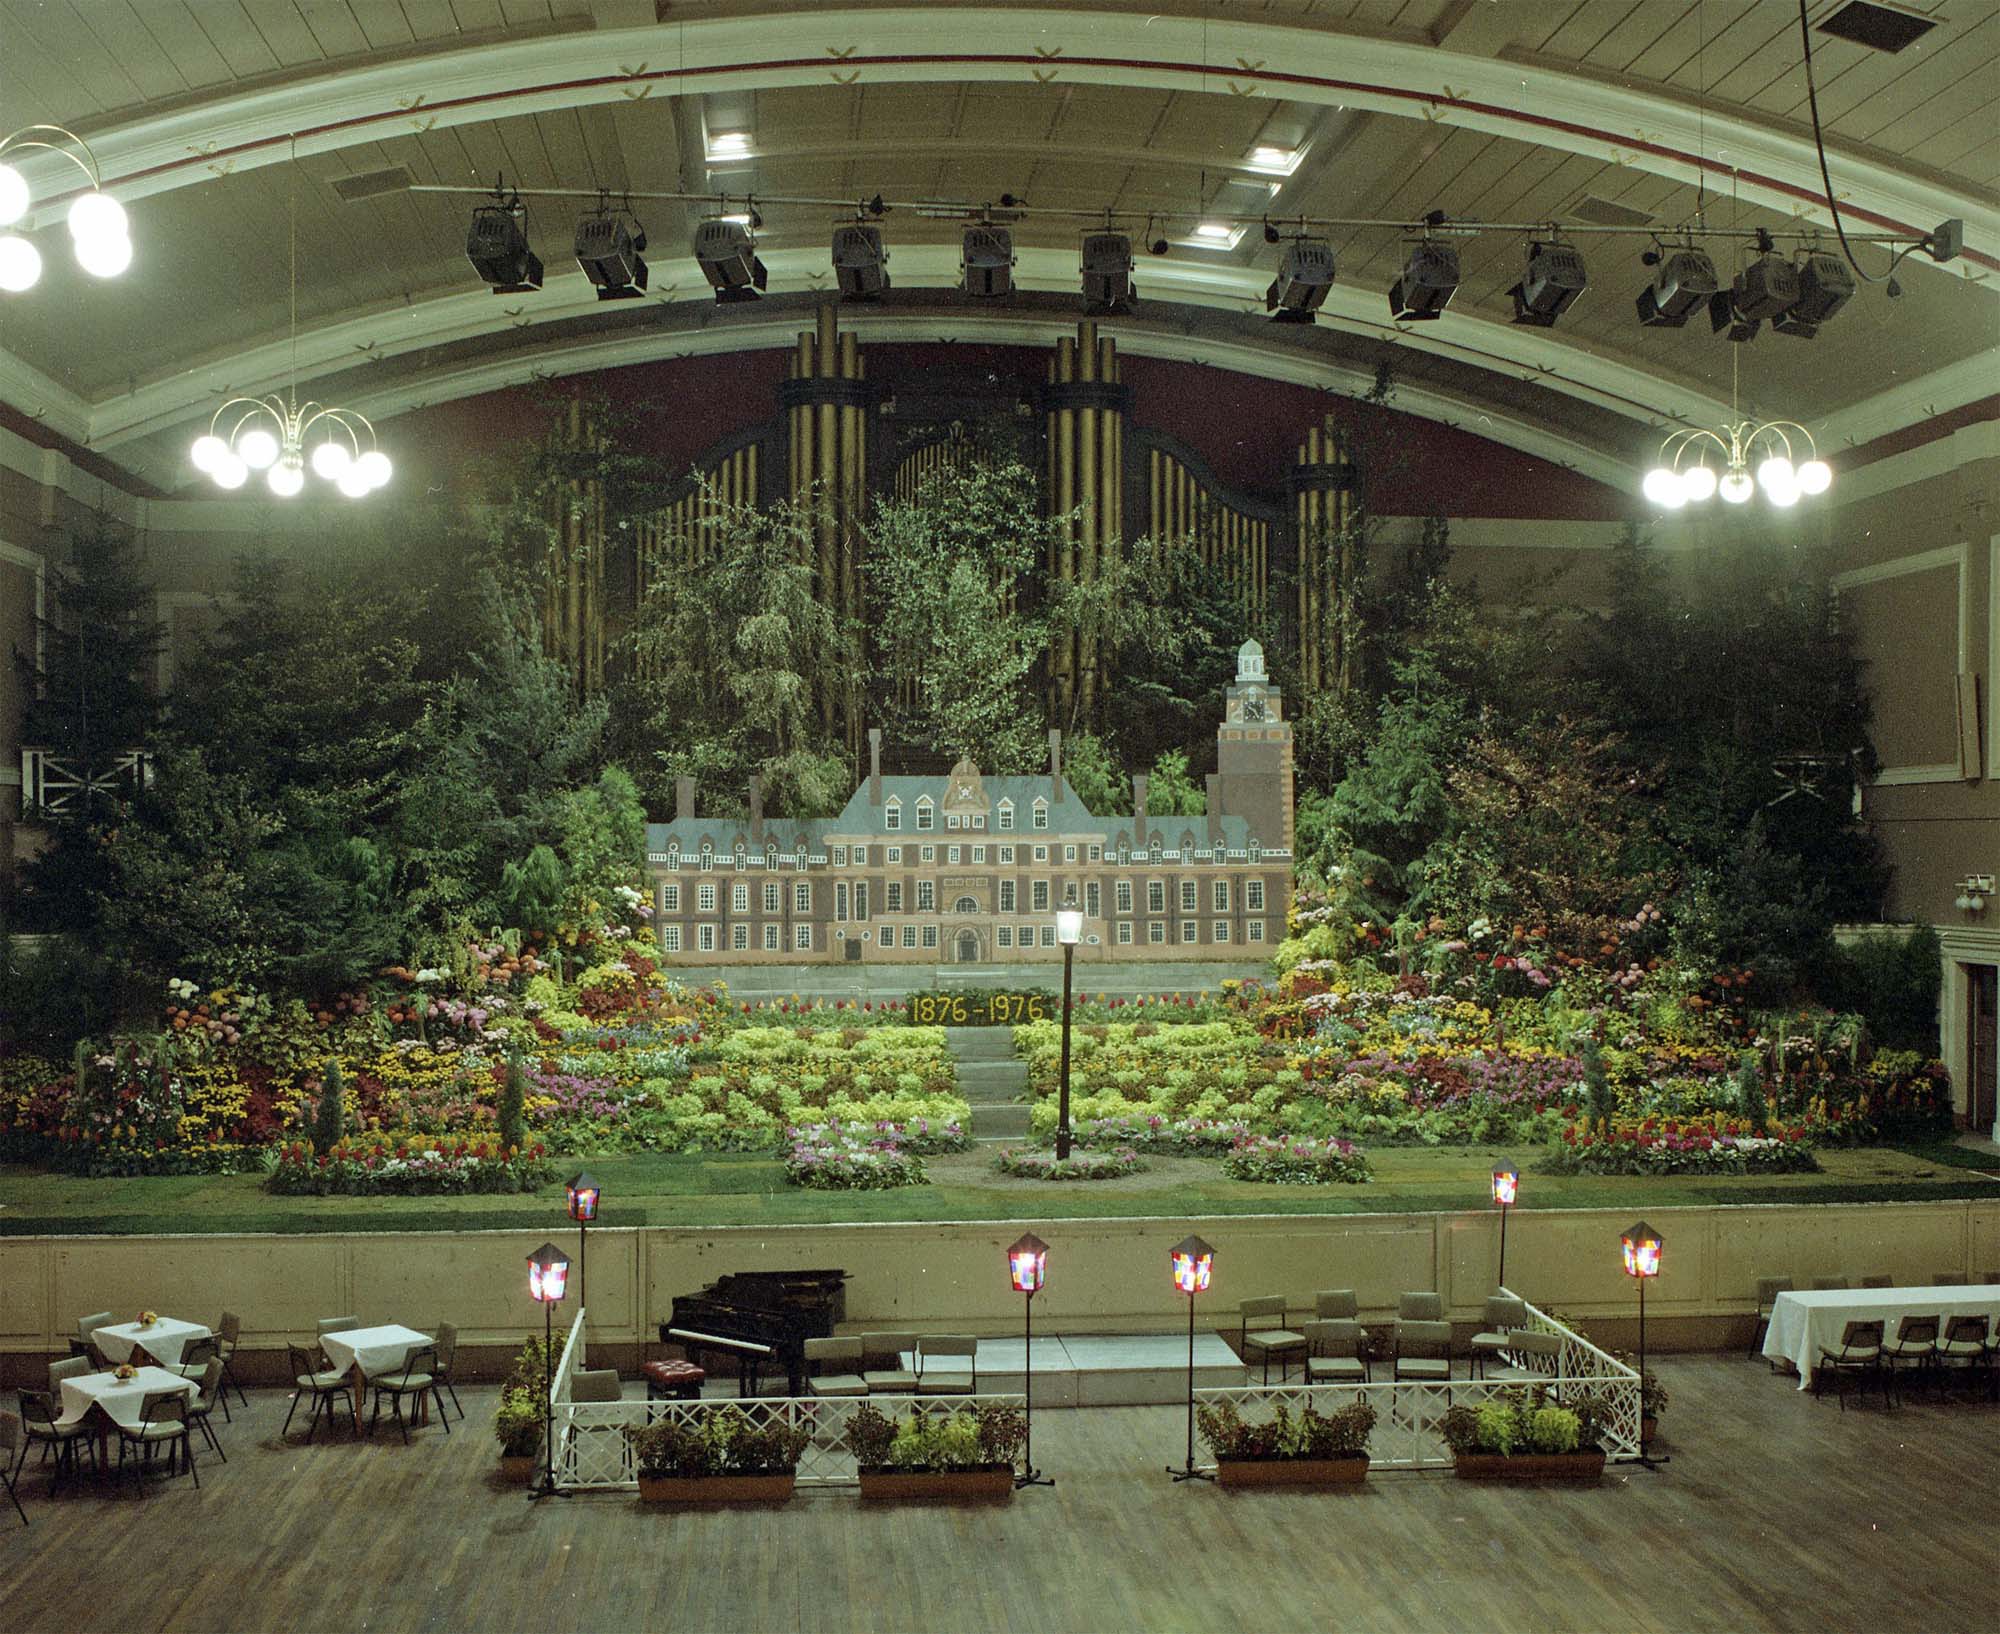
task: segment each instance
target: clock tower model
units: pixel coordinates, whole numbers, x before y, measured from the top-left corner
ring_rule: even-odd
[[[1237,675],[1226,695],[1225,718],[1218,730],[1219,803],[1221,812],[1246,819],[1250,839],[1263,848],[1291,851],[1294,843],[1293,810],[1294,781],[1291,726],[1283,719],[1281,691],[1270,682],[1260,644],[1248,639],[1239,650]]]

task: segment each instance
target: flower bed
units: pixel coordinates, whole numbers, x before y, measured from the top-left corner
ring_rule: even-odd
[[[788,1183],[812,1189],[874,1190],[929,1183],[922,1156],[900,1144],[896,1126],[858,1128],[831,1123],[790,1129],[791,1144],[785,1158],[785,1172]]]
[[[994,1165],[1002,1173],[1019,1178],[1049,1181],[1079,1181],[1117,1179],[1144,1171],[1147,1165],[1137,1152],[1127,1146],[1110,1150],[1073,1150],[1067,1159],[1058,1159],[1052,1151],[1023,1148],[1001,1148]]]
[[[1775,1130],[1763,1137],[1725,1124],[1668,1122],[1656,1126],[1650,1121],[1637,1127],[1615,1124],[1607,1135],[1570,1126],[1546,1162],[1548,1172],[1619,1175],[1674,1174],[1768,1174],[1817,1172],[1820,1167],[1810,1141],[1800,1132]]]
[[[1157,1116],[1145,1118],[1111,1117],[1073,1123],[1073,1143],[1091,1148],[1128,1148],[1135,1151],[1201,1156],[1222,1156],[1231,1151],[1239,1139],[1250,1132],[1247,1124],[1199,1119],[1172,1120]],[[1052,1109],[1046,1132],[1052,1135],[1056,1118]],[[1038,1122],[1035,1132],[1044,1133]]]
[[[274,1147],[268,1189],[282,1194],[357,1195],[525,1192],[550,1182],[555,1166],[540,1142],[521,1150],[501,1148],[497,1140],[438,1139],[420,1135],[373,1135],[339,1142],[322,1154],[300,1140]]]
[[[1239,1140],[1223,1163],[1224,1172],[1232,1178],[1259,1183],[1288,1184],[1365,1183],[1372,1178],[1365,1152],[1352,1143],[1338,1138],[1316,1141],[1247,1135]]]

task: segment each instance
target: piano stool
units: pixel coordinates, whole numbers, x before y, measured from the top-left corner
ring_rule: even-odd
[[[674,1399],[683,1400],[696,1400],[700,1398],[706,1377],[706,1369],[685,1361],[667,1360],[646,1362],[641,1370],[646,1382],[648,1400]]]

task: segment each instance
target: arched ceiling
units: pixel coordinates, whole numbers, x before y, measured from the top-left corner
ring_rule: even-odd
[[[1409,220],[1430,209],[1493,222],[1605,217],[1777,228],[1822,219],[1793,0],[1249,0],[1231,4],[686,5],[620,0],[0,0],[0,121],[63,123],[85,135],[131,216],[138,261],[121,281],[98,285],[70,266],[56,221],[68,185],[52,161],[29,164],[48,269],[34,292],[0,299],[0,400],[158,483],[184,483],[190,431],[224,395],[280,388],[293,368],[285,242],[295,199],[299,249],[297,370],[307,392],[383,414],[528,378],[668,355],[782,344],[826,276],[830,208],[770,206],[759,242],[777,300],[718,311],[684,246],[701,205],[639,202],[652,239],[649,299],[601,307],[566,251],[573,203],[530,203],[548,285],[532,296],[491,297],[462,257],[469,198],[409,191],[408,183],[679,192],[992,201],[1009,192],[1041,209],[1156,211],[1171,251],[1136,268],[1144,305],[1118,328],[1126,347],[1354,390],[1395,358],[1402,406],[1619,481],[1668,420],[1713,421],[1730,398],[1731,349],[1699,320],[1678,332],[1636,324],[1642,238],[1583,238],[1593,287],[1553,331],[1507,323],[1523,235],[1490,230],[1461,241],[1463,285],[1443,321],[1395,327],[1384,298],[1404,251],[1394,230],[1337,231],[1340,281],[1313,331],[1256,317],[1274,254],[1255,228],[1221,248],[1187,243],[1195,219],[1273,213]],[[1916,233],[1961,216],[1968,253],[1952,265],[1907,261],[1900,301],[1865,286],[1816,343],[1766,335],[1740,352],[1744,401],[1844,442],[1861,441],[1994,392],[2000,268],[2000,2],[1954,5],[1921,41],[1893,55],[1816,33],[1814,53],[1834,179],[1850,229]],[[895,293],[856,322],[880,338],[948,333],[1036,340],[1060,322],[1060,302],[975,303],[955,293],[958,223],[897,209],[885,221]],[[1031,216],[1014,227],[1026,291],[1074,294],[1076,221]],[[747,135],[747,155],[711,153],[723,131]],[[1816,23],[1845,0],[1811,0]]]

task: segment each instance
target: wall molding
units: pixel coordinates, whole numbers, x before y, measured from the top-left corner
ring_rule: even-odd
[[[1970,648],[1969,541],[1962,542],[1859,567],[1834,575],[1830,582],[1836,595],[1861,587],[1919,573],[1949,568],[1956,569],[1955,653],[1953,667],[1954,713],[1954,742],[1960,739],[1956,710],[1957,680],[1967,669]],[[1967,782],[1977,776],[1977,768],[1968,769],[1955,762],[1880,767],[1872,780],[1873,786],[1890,787],[1919,784]]]

